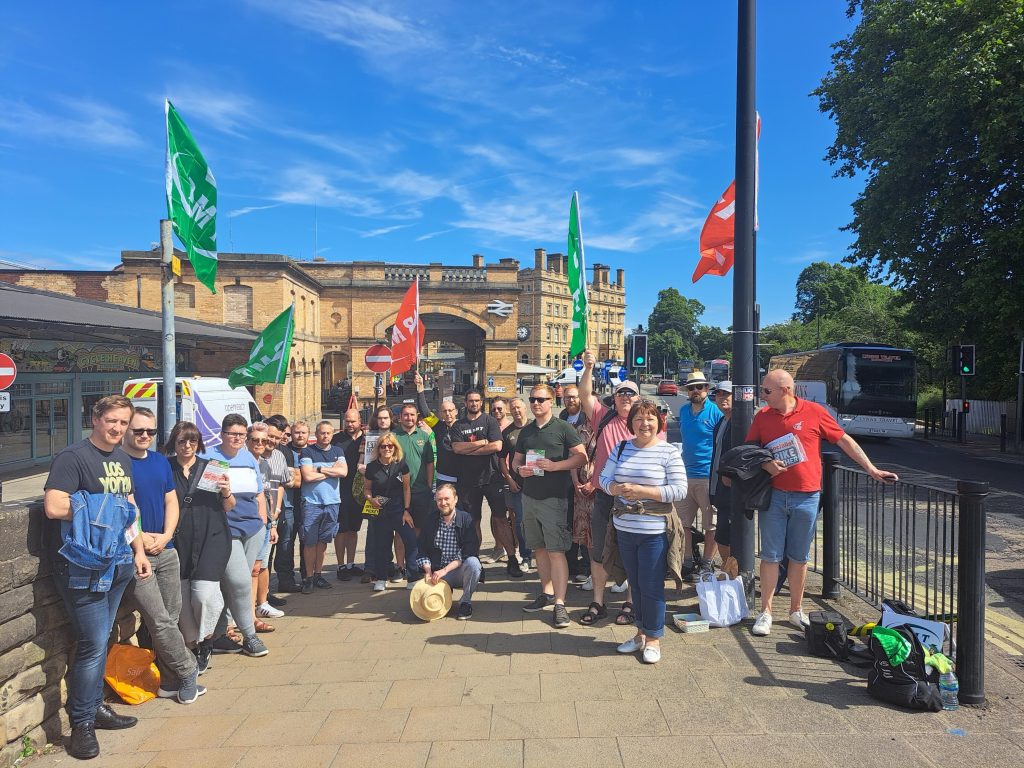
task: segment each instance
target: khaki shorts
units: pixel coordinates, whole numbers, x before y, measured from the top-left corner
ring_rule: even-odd
[[[567,524],[568,499],[564,498],[535,499],[524,494],[522,498],[523,506],[523,525],[526,544],[529,549],[541,549],[557,552],[567,552],[572,545],[571,532]]]
[[[714,515],[715,509],[710,501],[709,490],[709,480],[705,478],[692,479],[687,480],[687,495],[681,502],[677,502],[676,509],[684,528],[690,528],[695,521],[698,509],[701,513],[701,529],[705,531],[715,530]]]

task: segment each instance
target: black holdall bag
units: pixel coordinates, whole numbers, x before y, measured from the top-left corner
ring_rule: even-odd
[[[933,668],[924,666],[924,650],[911,627],[902,625],[891,628],[910,642],[911,648],[908,657],[900,664],[895,666],[890,663],[886,651],[874,635],[870,637],[868,645],[874,661],[868,675],[868,692],[877,699],[911,709],[936,712],[943,709],[938,685],[939,673]]]
[[[839,612],[827,611],[814,611],[809,614],[809,624],[805,629],[808,651],[811,655],[824,658],[831,658],[845,661],[849,660],[852,642],[848,635],[852,625]]]

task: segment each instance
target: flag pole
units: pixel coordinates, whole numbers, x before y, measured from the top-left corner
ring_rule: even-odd
[[[754,310],[756,301],[754,247],[756,176],[756,118],[755,105],[756,83],[756,0],[738,0],[735,178],[735,208],[733,310],[733,390],[732,441],[734,446],[743,443],[753,418],[756,399],[757,373],[754,367],[755,331]],[[753,524],[739,508],[739,494],[733,494],[732,522],[732,553],[737,559],[749,597],[748,603],[753,609],[754,537]]]
[[[176,399],[175,323],[174,278],[172,267],[173,253],[172,222],[167,219],[160,220],[162,317],[162,371],[163,391],[160,402],[162,426],[162,441],[166,443],[177,420]]]

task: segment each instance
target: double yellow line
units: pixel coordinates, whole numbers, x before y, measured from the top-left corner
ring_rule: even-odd
[[[986,628],[985,635],[987,640],[1010,656],[1018,657],[1024,655],[1024,621],[1007,616],[992,610],[986,610]]]

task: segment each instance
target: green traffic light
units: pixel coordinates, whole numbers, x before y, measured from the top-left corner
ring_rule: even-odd
[[[646,359],[642,356],[638,356],[636,359],[636,364],[639,365],[643,365]]]
[[[964,365],[963,367],[962,365],[962,370],[965,374],[970,372],[970,367],[966,365]]]

